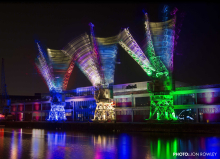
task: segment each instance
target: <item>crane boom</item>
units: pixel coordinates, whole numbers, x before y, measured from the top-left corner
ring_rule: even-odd
[[[144,53],[138,45],[130,33],[128,29],[124,29],[121,33],[121,41],[120,39],[119,43],[132,58],[138,63],[147,74],[149,76],[151,76],[154,71],[156,71],[156,69],[151,64],[147,57],[146,57]]]

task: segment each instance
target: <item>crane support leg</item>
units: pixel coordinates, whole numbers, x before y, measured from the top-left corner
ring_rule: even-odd
[[[158,120],[176,120],[175,115],[175,113],[173,103],[173,96],[171,95],[152,95],[151,98],[150,112],[150,116],[149,119]]]

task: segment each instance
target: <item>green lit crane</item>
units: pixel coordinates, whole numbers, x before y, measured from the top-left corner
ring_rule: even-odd
[[[176,10],[172,12],[173,18],[168,21],[168,6],[164,6],[163,13],[164,11],[164,17],[163,22],[149,22],[148,14],[145,12],[145,19],[146,41],[143,51],[138,45],[130,33],[128,29],[124,29],[121,33],[121,39],[119,43],[129,54],[142,68],[147,74],[149,76],[152,78],[152,82],[149,82],[147,87],[148,91],[151,95],[150,115],[149,119],[164,120],[175,120],[175,114],[173,104],[173,97],[172,92],[174,89],[173,72],[173,56],[175,41],[175,28],[176,18],[175,14]]]

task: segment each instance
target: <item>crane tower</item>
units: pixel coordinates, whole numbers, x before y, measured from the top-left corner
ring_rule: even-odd
[[[172,19],[168,20],[169,13],[168,10],[168,6],[164,6],[163,12],[164,14],[163,22],[149,22],[148,14],[145,12],[145,18],[146,42],[142,50],[132,36],[128,29],[124,29],[121,33],[121,38],[119,43],[125,50],[142,68],[152,80],[152,82],[149,82],[147,86],[148,91],[151,95],[150,115],[149,119],[164,120],[176,120],[175,115],[173,104],[173,97],[172,92],[174,87],[173,82],[174,84],[173,77],[173,56],[175,40],[175,31],[176,17],[175,13],[177,11],[175,7],[175,12],[171,12],[173,17]]]
[[[4,114],[8,115],[6,114],[10,113],[10,108],[9,110],[10,102],[7,91],[7,87],[5,81],[5,77],[4,62],[4,58],[2,58],[2,62],[1,73],[1,108],[3,112],[3,114]]]

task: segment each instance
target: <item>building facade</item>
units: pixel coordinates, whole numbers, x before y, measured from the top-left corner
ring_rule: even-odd
[[[187,84],[179,82],[175,82],[176,90],[177,91],[173,92],[174,98],[174,103],[175,115],[179,120],[197,122],[220,122],[220,85],[189,86]],[[116,122],[142,122],[146,121],[149,117],[150,107],[150,98],[151,94],[147,90],[147,81],[141,82],[113,85],[113,101],[116,106]],[[94,94],[93,87],[84,87],[64,92],[65,96],[65,101],[66,105],[65,108],[66,116],[68,121],[75,121],[80,122],[91,121],[94,117],[96,106],[96,102],[94,98]],[[14,121],[46,121],[49,115],[50,107],[49,94],[41,94],[41,99],[34,99],[31,101],[27,100],[12,102],[10,107],[10,111]]]

